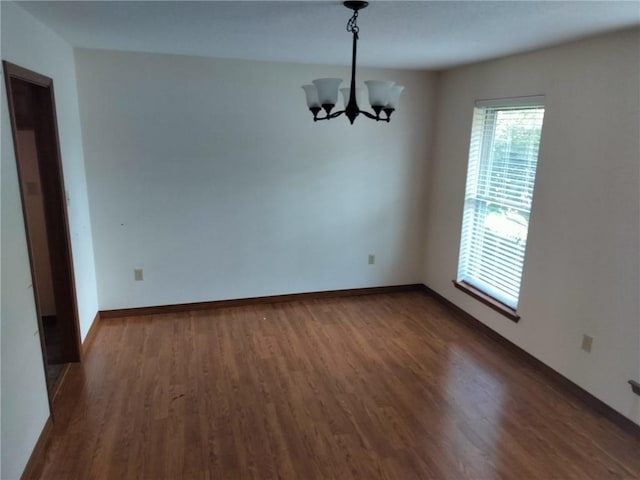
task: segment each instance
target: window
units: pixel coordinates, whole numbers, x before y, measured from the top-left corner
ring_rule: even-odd
[[[539,148],[544,112],[543,97],[528,97],[508,100],[477,102],[474,111],[470,147],[457,280],[456,286],[481,299],[488,296],[487,303],[497,310],[512,313],[511,319],[517,320],[515,313],[518,303]]]

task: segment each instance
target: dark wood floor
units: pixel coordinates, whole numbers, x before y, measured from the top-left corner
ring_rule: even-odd
[[[556,386],[504,348],[464,325],[445,307],[419,291],[219,309],[189,313],[103,320],[84,365],[72,367],[56,400],[54,437],[41,477],[49,479],[335,479],[563,479],[640,478],[640,442]]]

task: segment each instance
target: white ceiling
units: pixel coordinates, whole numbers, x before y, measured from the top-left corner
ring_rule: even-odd
[[[351,37],[344,28],[351,12],[338,1],[254,2],[234,1],[212,2],[159,2],[46,1],[42,2],[20,2],[21,6],[76,47],[193,55],[222,58],[347,65],[351,62]],[[358,64],[368,66],[431,69],[439,69],[534,49],[604,32],[640,24],[640,0],[627,1],[373,1],[359,16],[360,36]]]

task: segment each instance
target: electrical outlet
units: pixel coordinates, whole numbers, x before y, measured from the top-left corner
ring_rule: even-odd
[[[375,264],[375,255],[371,254],[369,255],[368,256],[368,264],[371,265]]]
[[[143,269],[134,269],[134,280],[137,281],[143,281],[144,279],[143,273]]]
[[[586,335],[583,335],[582,343],[582,347],[581,347],[585,352],[590,353],[592,348],[593,341],[593,337],[590,336],[585,334]]]

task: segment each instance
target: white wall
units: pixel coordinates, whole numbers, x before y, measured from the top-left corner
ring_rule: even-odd
[[[430,139],[434,74],[416,72],[360,70],[360,79],[389,77],[408,86],[391,124],[378,124],[362,117],[351,127],[345,117],[315,124],[305,104],[301,85],[321,76],[348,76],[348,68],[280,64],[167,55],[75,50],[94,239],[100,308],[107,309],[420,282],[423,243],[426,155]],[[144,282],[134,282],[133,268],[144,268]],[[366,264],[369,253],[376,254],[376,265]]]
[[[2,401],[1,410],[2,468],[0,478],[10,480],[19,477],[49,414],[37,323],[16,168],[3,78],[0,96],[2,105],[1,162],[1,319],[1,374]],[[96,284],[78,105],[73,50],[55,34],[13,3],[1,1],[1,51],[3,59],[53,78],[65,183],[68,199],[68,209],[81,329],[83,339],[97,311]]]
[[[639,84],[640,36],[637,29],[526,54],[442,72],[438,85],[437,132],[430,171],[424,283],[626,416],[640,424],[640,397],[632,393],[626,380],[640,378],[639,239],[640,198]],[[546,108],[519,309],[522,319],[516,325],[453,287],[451,281],[456,276],[472,113],[475,99],[546,94]],[[590,355],[580,349],[583,333],[595,338]]]

